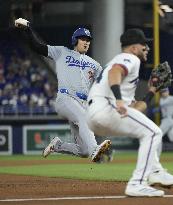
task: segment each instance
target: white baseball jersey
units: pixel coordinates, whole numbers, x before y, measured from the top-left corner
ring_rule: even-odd
[[[168,118],[166,117],[173,118],[173,96],[167,96],[169,97],[164,97],[166,98],[162,97],[160,99],[160,106],[163,119],[164,118]]]
[[[84,54],[80,54],[79,52],[66,48],[68,47],[58,46],[48,46],[48,56],[56,62],[56,70],[58,81],[58,88],[62,88],[69,89],[69,92],[76,91],[88,95],[88,92],[94,80],[100,72],[102,69],[99,63],[94,60],[88,56]]]
[[[137,164],[132,176],[128,184],[140,184],[147,181],[149,174],[153,171],[163,169],[159,161],[158,156],[155,155],[157,149],[161,142],[162,137],[162,133],[159,127],[146,116],[144,114],[137,110],[128,106],[134,100],[135,92],[137,86],[139,71],[140,63],[140,59],[136,56],[132,54],[126,53],[121,53],[113,58],[104,70],[97,79],[91,88],[88,98],[87,120],[89,128],[96,134],[102,136],[116,136],[120,137],[126,136],[139,139],[140,143],[139,147]],[[114,64],[121,65],[125,70],[126,75],[123,79],[120,85],[120,89],[122,98],[126,104],[127,116],[122,116],[116,108],[116,100],[111,89],[109,85],[108,78],[108,73]]]
[[[92,88],[90,92],[90,97],[88,98],[91,98],[96,95],[99,96],[103,96],[111,98],[114,98],[114,96],[110,88],[108,81],[108,73],[109,71],[112,67],[112,65],[117,64],[121,65],[125,70],[126,76],[123,80],[120,86],[120,87],[122,98],[128,106],[134,100],[135,92],[138,80],[139,70],[140,66],[140,62],[139,58],[132,54],[125,53],[121,53],[113,58],[107,65],[107,66],[97,79],[97,80]]]

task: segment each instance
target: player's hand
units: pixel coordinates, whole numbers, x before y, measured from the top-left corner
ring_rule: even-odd
[[[156,87],[151,86],[150,88],[149,86],[149,91],[153,92],[155,94],[157,92]]]
[[[122,116],[120,117],[126,117],[127,115],[127,110],[124,104],[123,100],[116,100],[116,105],[118,113]]]
[[[15,27],[20,28],[25,28],[29,27],[30,22],[28,20],[21,18],[19,18],[15,20]]]

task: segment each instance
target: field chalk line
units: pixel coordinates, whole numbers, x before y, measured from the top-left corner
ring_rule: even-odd
[[[52,201],[56,200],[54,201],[63,200],[83,200],[98,199],[118,199],[131,198],[133,197],[128,197],[124,195],[120,196],[97,196],[81,197],[63,197],[47,198],[34,198],[18,199],[1,199],[0,202],[16,202],[31,201]],[[164,195],[163,198],[173,198],[173,195]]]

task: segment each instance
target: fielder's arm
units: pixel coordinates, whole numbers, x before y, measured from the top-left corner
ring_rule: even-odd
[[[16,20],[15,21],[15,27],[19,29],[21,29],[21,30],[24,35],[24,37],[27,43],[28,43],[32,50],[33,50],[39,54],[44,56],[47,57],[48,55],[48,49],[47,45],[44,44],[40,42],[40,41],[36,36],[33,31],[30,25],[30,22],[25,19],[20,18]]]
[[[116,100],[116,104],[117,110],[122,116],[123,117],[125,117],[127,114],[127,109],[125,108],[124,101],[123,101],[121,96],[120,85],[122,80],[125,75],[125,71],[123,67],[117,64],[114,64],[110,70],[109,70],[108,74],[108,78],[110,89],[112,90],[114,97],[115,95]]]

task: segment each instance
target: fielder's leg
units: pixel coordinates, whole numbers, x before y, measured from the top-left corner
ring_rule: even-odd
[[[162,133],[160,129],[149,119],[145,115],[138,111],[132,108],[127,107],[128,117],[123,117],[118,113],[113,105],[114,102],[107,102],[102,99],[103,104],[103,108],[101,109],[101,106],[96,103],[94,107],[94,103],[98,100],[94,98],[93,100],[93,104],[89,107],[88,120],[89,125],[93,131],[99,135],[123,136],[127,136],[137,138],[140,140],[140,144],[138,153],[138,157],[137,164],[132,176],[127,185],[125,193],[131,196],[163,196],[164,192],[160,190],[154,189],[152,187],[148,186],[147,181],[149,174],[151,171],[155,153],[160,142],[162,137]],[[99,104],[101,99],[98,99]],[[100,109],[98,112],[97,113],[97,109]]]

